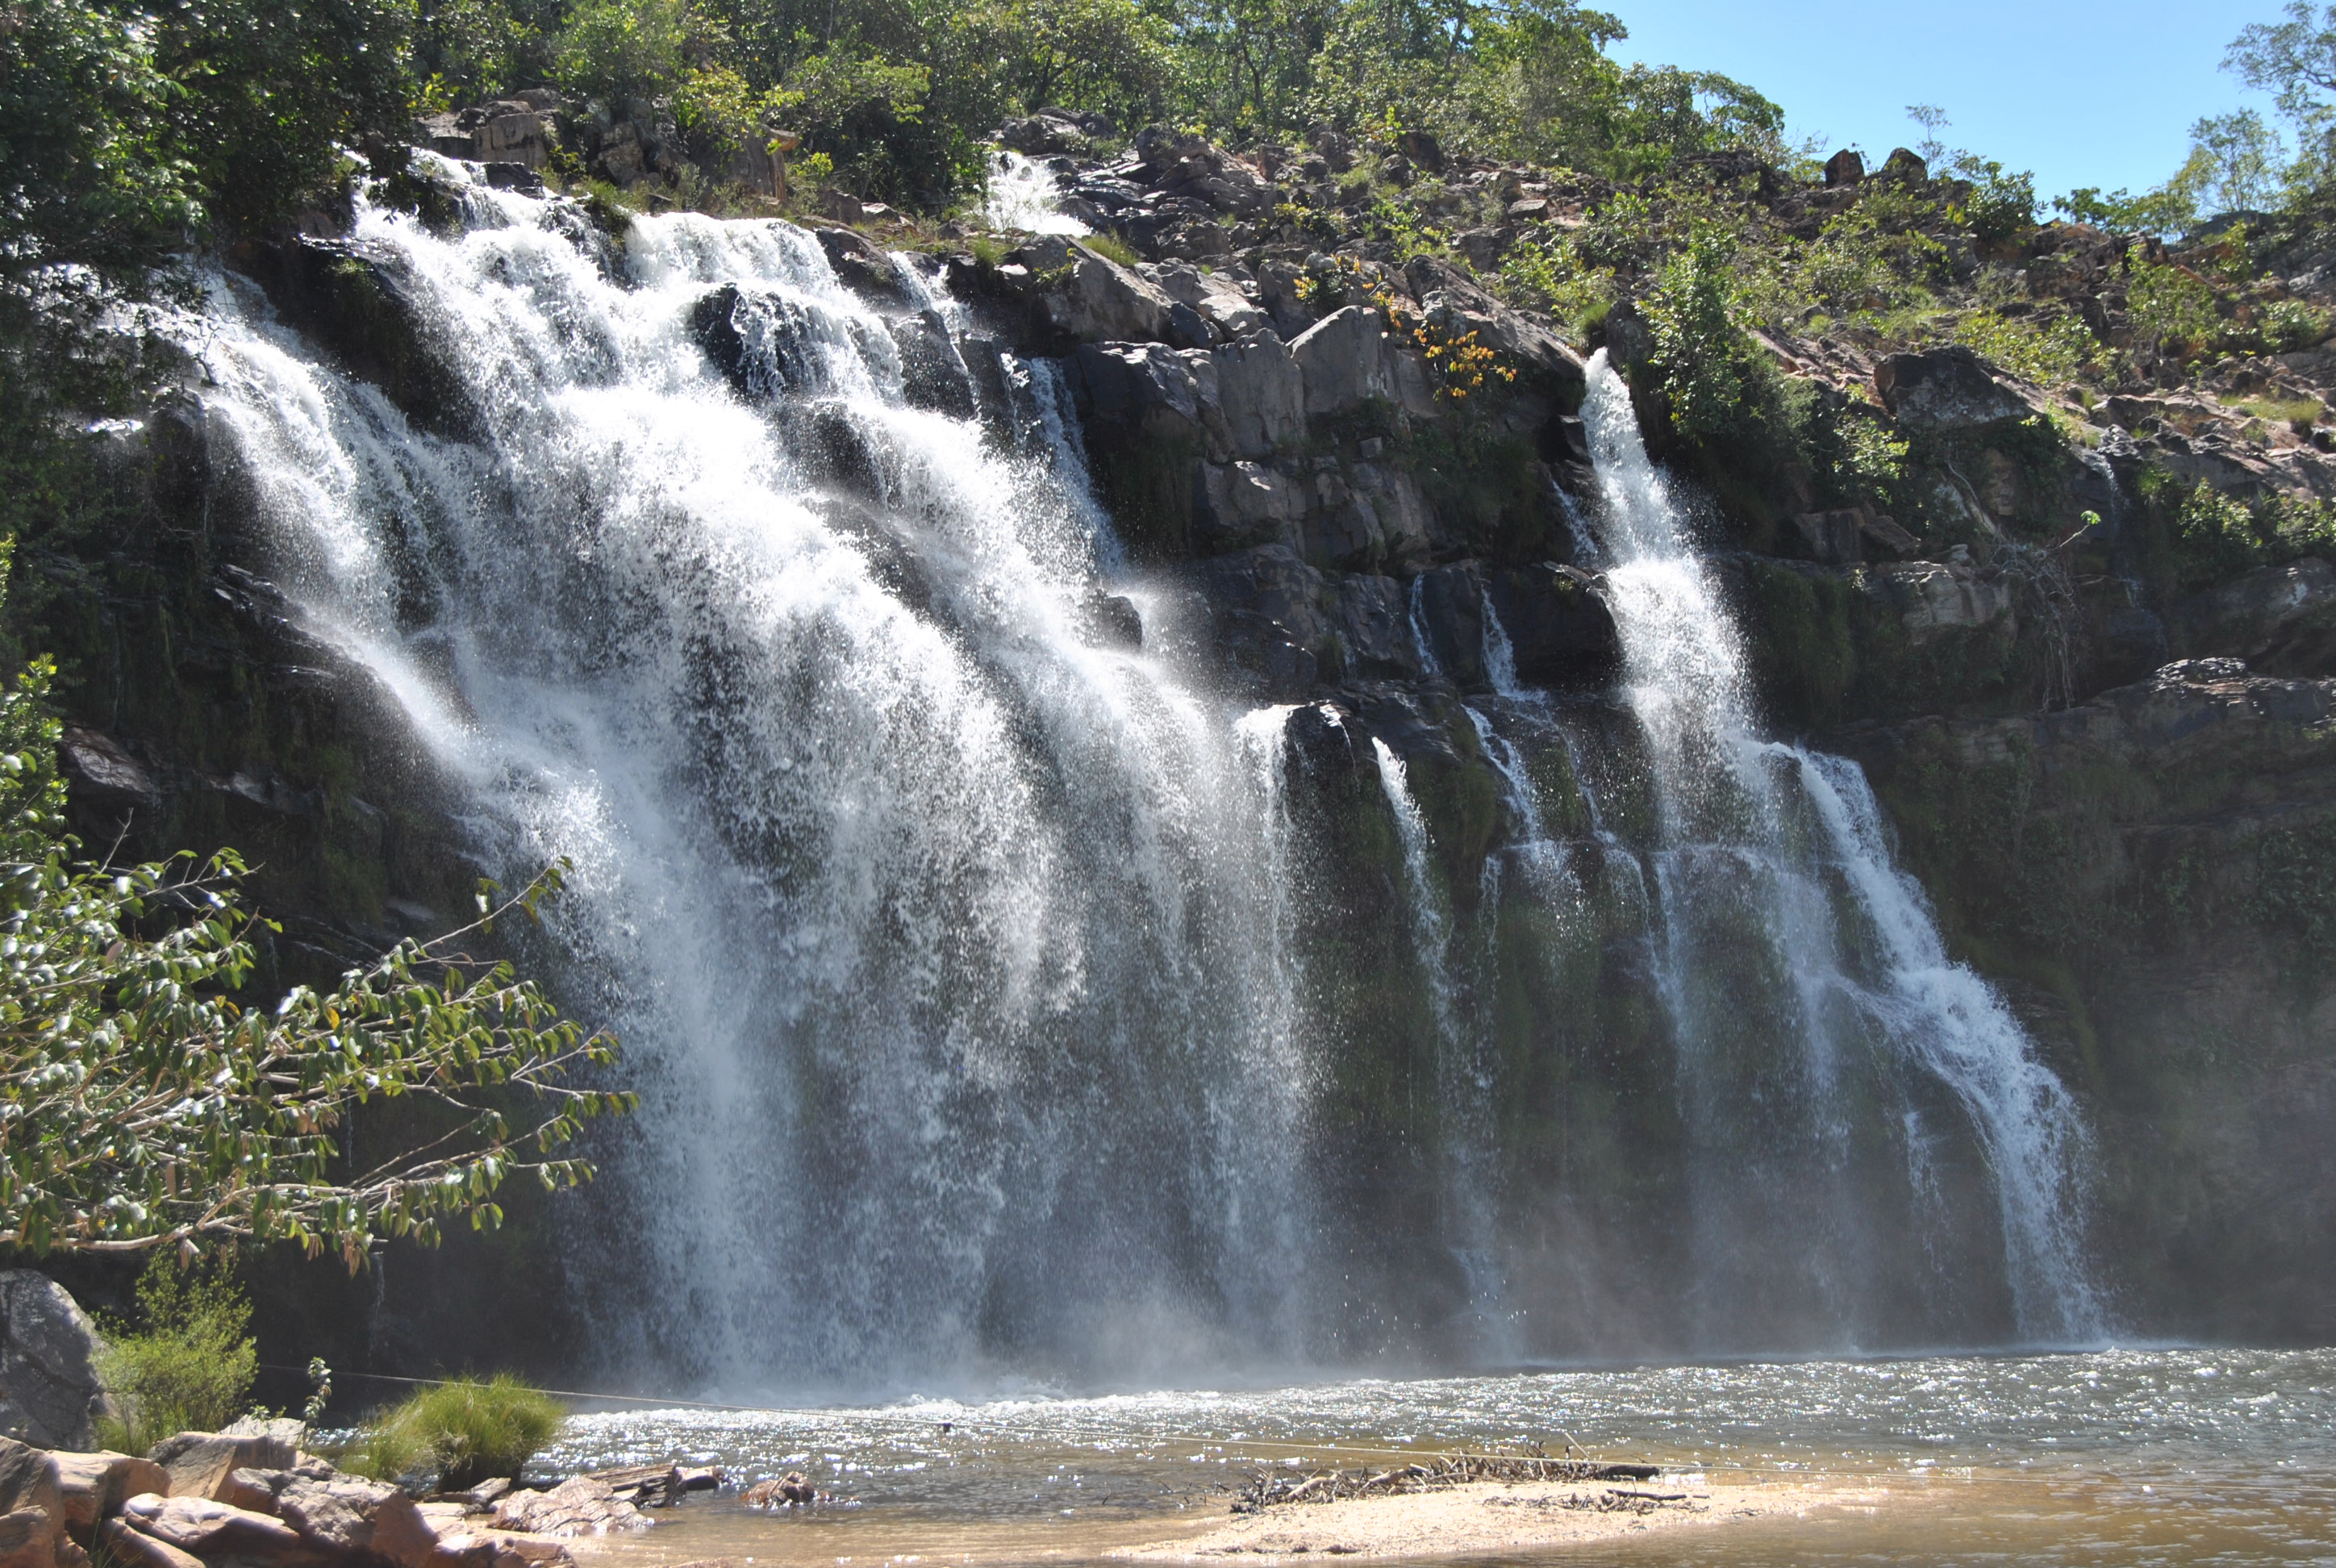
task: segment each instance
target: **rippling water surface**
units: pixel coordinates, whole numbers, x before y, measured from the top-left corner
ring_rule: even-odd
[[[905,1402],[881,1407],[743,1412],[681,1409],[579,1415],[549,1459],[560,1470],[668,1459],[722,1464],[745,1482],[797,1468],[856,1505],[804,1516],[761,1516],[726,1499],[696,1499],[610,1553],[646,1564],[728,1553],[772,1564],[969,1557],[990,1562],[1082,1560],[1222,1518],[1232,1482],[1256,1464],[1374,1464],[1397,1452],[1527,1441],[1702,1468],[1714,1483],[1816,1475],[1869,1485],[1883,1494],[1872,1509],[1825,1509],[1786,1524],[1730,1525],[1536,1555],[1533,1560],[1696,1563],[2030,1562],[2077,1563],[2336,1563],[2336,1351],[2118,1350],[2105,1353],[1553,1371],[1407,1381],[1358,1380],[1270,1389]]]

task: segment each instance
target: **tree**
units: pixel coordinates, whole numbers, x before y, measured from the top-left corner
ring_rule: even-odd
[[[13,0],[0,6],[0,280],[15,297],[35,272],[67,265],[89,266],[112,277],[133,273],[165,242],[201,216],[194,170],[171,146],[168,113],[176,89],[157,63],[151,32],[85,0]]]
[[[242,907],[242,863],[228,850],[192,872],[186,859],[117,871],[74,862],[55,759],[60,727],[44,705],[54,667],[35,658],[0,698],[0,1242],[30,1251],[127,1252],[170,1244],[190,1256],[208,1242],[291,1241],[314,1256],[331,1247],[355,1268],[376,1234],[435,1241],[449,1218],[487,1229],[501,1220],[493,1194],[511,1174],[530,1173],[549,1190],[589,1179],[589,1165],[562,1153],[590,1116],[631,1109],[631,1095],[568,1084],[571,1070],[611,1063],[614,1040],[587,1034],[504,962],[473,968],[459,947],[515,912],[532,920],[561,884],[559,866],[509,897],[482,883],[476,921],[433,942],[404,941],[325,991],[297,986],[269,1007],[239,998],[256,967],[255,937],[277,928]],[[392,1154],[353,1161],[348,1121],[358,1106],[403,1104],[418,1130]]]
[[[2331,102],[2336,102],[2336,4],[2319,12],[2302,0],[2291,0],[2282,24],[2255,24],[2245,27],[2227,48],[2224,66],[2237,73],[2250,87],[2273,93],[2279,111],[2302,126],[2317,127],[2330,116]]]
[[[1060,98],[1130,118],[1157,111],[1169,73],[1167,29],[1129,0],[1008,0],[987,8],[971,24],[987,35],[998,61],[1000,84],[1009,100],[1027,112],[1046,106]]]
[[[1947,150],[1940,133],[1952,123],[1942,107],[1931,104],[1907,105],[1906,114],[1922,128],[1923,135],[1913,150],[1930,165],[1936,167],[1945,156]]]

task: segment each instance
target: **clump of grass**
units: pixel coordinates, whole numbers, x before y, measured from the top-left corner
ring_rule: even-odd
[[[506,1373],[489,1379],[459,1378],[423,1390],[385,1413],[332,1456],[343,1468],[377,1479],[402,1484],[433,1471],[438,1490],[462,1492],[494,1477],[516,1477],[529,1460],[550,1440],[566,1415],[557,1400]]]
[[[968,239],[968,248],[978,266],[987,269],[994,269],[1003,263],[1007,251],[1007,245],[994,234],[978,233]]]
[[[1079,243],[1092,252],[1121,266],[1134,268],[1142,259],[1133,247],[1118,236],[1101,232],[1083,238]]]
[[[2235,401],[2229,405],[2267,424],[2287,425],[2300,433],[2308,431],[2327,412],[2318,400],[2264,397]]]
[[[97,1431],[102,1446],[139,1455],[181,1430],[217,1431],[245,1413],[257,1368],[255,1343],[247,1334],[252,1306],[223,1261],[181,1269],[173,1251],[161,1250],[151,1260],[137,1285],[135,1322],[107,1322],[106,1343],[97,1361],[100,1379],[111,1397],[115,1413],[101,1417]]]
[[[427,1487],[433,1462],[424,1445],[409,1430],[384,1421],[361,1429],[345,1440],[326,1445],[323,1455],[344,1472],[418,1490]]]

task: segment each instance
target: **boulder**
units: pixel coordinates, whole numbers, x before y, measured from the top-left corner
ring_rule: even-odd
[[[2195,654],[2236,657],[2259,674],[2314,677],[2336,675],[2336,570],[2324,559],[2308,558],[2250,572],[2185,601],[2174,610],[2171,628],[2184,649]]]
[[[132,1528],[120,1517],[103,1519],[95,1531],[95,1544],[103,1550],[108,1560],[121,1568],[208,1568],[201,1560],[190,1553]]]
[[[93,1363],[101,1341],[89,1318],[63,1287],[29,1269],[0,1271],[0,1435],[48,1448],[85,1448],[91,1444],[93,1421],[105,1404]],[[157,795],[151,779],[110,741],[87,730],[69,731],[62,754],[68,774],[103,778],[122,803],[151,803]]]
[[[1218,401],[1227,442],[1236,457],[1261,459],[1304,438],[1306,401],[1304,375],[1290,348],[1270,329],[1261,329],[1247,341],[1225,345],[1213,352]]]
[[[891,322],[888,328],[900,359],[904,400],[913,406],[959,418],[970,418],[978,412],[978,397],[968,369],[938,311],[928,310]]]
[[[0,1568],[58,1568],[60,1546],[71,1547],[73,1544],[61,1539],[52,1514],[35,1507],[0,1514]]]
[[[1421,418],[1433,417],[1436,412],[1421,356],[1394,340],[1380,310],[1360,306],[1346,306],[1324,317],[1290,346],[1305,380],[1306,412],[1310,417],[1338,416],[1377,404]]]
[[[1165,336],[1175,303],[1157,287],[1133,271],[1080,247],[1071,259],[1069,274],[1059,289],[1040,297],[1046,323],[1054,331],[1082,341],[1158,342]]]
[[[1438,140],[1433,133],[1423,130],[1409,130],[1402,132],[1397,139],[1397,149],[1416,165],[1432,173],[1442,174],[1445,167],[1445,156]]]
[[[1421,644],[1422,661],[1464,689],[1487,686],[1484,609],[1485,596],[1479,563],[1465,561],[1422,572],[1416,579],[1416,618],[1412,631]]]
[[[307,1425],[299,1419],[247,1415],[220,1428],[219,1435],[232,1437],[258,1437],[273,1439],[297,1453],[307,1441],[308,1430]]]
[[[86,1557],[66,1534],[66,1513],[57,1466],[50,1454],[18,1441],[0,1437],[0,1568],[85,1568]]]
[[[327,1555],[304,1541],[293,1526],[272,1515],[199,1496],[162,1496],[148,1492],[126,1500],[121,1518],[133,1530],[199,1557],[233,1557],[239,1563],[295,1565],[322,1563]]]
[[[548,162],[550,141],[540,116],[523,103],[513,102],[492,104],[493,112],[472,130],[473,158],[482,162],[516,163],[539,170]]]
[[[1274,468],[1253,462],[1242,461],[1228,464],[1203,464],[1200,471],[1200,490],[1194,510],[1194,545],[1205,554],[1260,542],[1295,543],[1299,524],[1308,510],[1308,492],[1299,481]]]
[[[443,360],[432,340],[429,317],[403,258],[393,252],[358,241],[297,236],[281,244],[255,247],[248,265],[287,322],[323,345],[352,373],[375,385],[412,420],[439,433],[461,433],[476,423],[461,379]]]
[[[1171,261],[1142,268],[1142,273],[1173,300],[1190,308],[1221,337],[1239,339],[1267,326],[1270,319],[1265,312],[1243,296],[1232,280],[1219,273],[1206,271],[1187,262]]]
[[[1420,672],[1417,649],[1410,628],[1406,587],[1396,579],[1373,572],[1341,573],[1334,581],[1334,599],[1325,607],[1341,657],[1342,667],[1334,673],[1343,679],[1416,679]]]
[[[1929,174],[1926,161],[1909,149],[1900,147],[1893,150],[1875,179],[1905,183],[1920,183],[1928,181]]]
[[[1843,509],[1795,514],[1794,522],[1813,560],[1828,564],[1854,564],[1862,560],[1863,516],[1856,509]]]
[[[1996,381],[1975,353],[1958,345],[1919,353],[1883,356],[1875,365],[1873,380],[1885,407],[1901,424],[1912,429],[1935,431],[1968,429],[2029,415],[2030,407],[2018,394]]]
[[[1513,309],[1493,297],[1448,260],[1423,255],[1405,264],[1404,278],[1426,316],[1454,336],[1474,330],[1478,343],[1504,356],[1513,367],[1538,379],[1569,406],[1577,406],[1587,385],[1583,361],[1540,319]]]
[[[1269,544],[1198,562],[1186,569],[1188,579],[1208,605],[1214,641],[1229,663],[1258,681],[1269,693],[1287,697],[1302,696],[1319,682],[1328,626],[1321,613],[1324,577],[1283,544]]]
[[[61,1452],[54,1455],[66,1528],[86,1541],[101,1520],[117,1514],[129,1497],[143,1493],[165,1493],[169,1485],[168,1472],[150,1459],[108,1451],[90,1453]]]
[[[1864,172],[1862,156],[1854,150],[1843,149],[1833,155],[1824,166],[1824,182],[1828,189],[1854,187],[1862,181]]]
[[[1515,678],[1525,687],[1594,691],[1604,687],[1619,674],[1621,659],[1619,635],[1609,607],[1589,573],[1545,561],[1533,567],[1484,570],[1485,599],[1509,641]]]
[[[289,1470],[297,1461],[297,1447],[278,1436],[265,1434],[235,1435],[186,1432],[164,1440],[149,1452],[148,1457],[169,1473],[169,1495],[176,1499],[218,1500],[229,1490],[234,1472],[245,1468],[260,1471]]]
[[[101,732],[80,726],[65,726],[58,747],[59,762],[77,802],[88,802],[112,812],[153,807],[161,803],[161,792],[151,774],[114,740]],[[15,1402],[12,1378],[5,1369],[7,1352],[0,1349],[0,1409]],[[85,1427],[55,1437],[63,1446],[85,1440]],[[9,1430],[12,1417],[0,1413],[0,1430]],[[5,1331],[5,1308],[0,1308],[0,1331]],[[37,1368],[27,1368],[26,1376],[39,1378]]]
[[[829,227],[816,230],[816,236],[839,280],[856,293],[883,304],[897,305],[907,303],[902,283],[890,255],[865,236],[852,230]]]
[[[1154,438],[1197,437],[1203,427],[1203,388],[1195,378],[1193,363],[1179,352],[1157,344],[1105,343],[1083,345],[1072,360],[1085,412],[1091,420],[1122,426]],[[1204,355],[1195,356],[1213,371],[1214,361]]]
[[[999,128],[998,142],[1010,150],[1032,156],[1082,155],[1090,150],[1089,137],[1080,125],[1067,117],[1043,112],[1025,118],[1008,121]]]
[[[1881,593],[1898,610],[1902,624],[1915,645],[1923,644],[1952,629],[1980,628],[2011,617],[2014,607],[2014,582],[2001,574],[1984,574],[1968,565],[1913,560],[1875,570],[1869,581],[1870,590]]]
[[[500,1526],[530,1534],[559,1538],[602,1534],[614,1531],[646,1528],[652,1523],[631,1504],[618,1498],[608,1484],[586,1476],[571,1477],[547,1492],[525,1489],[509,1495],[496,1506],[495,1522]]]

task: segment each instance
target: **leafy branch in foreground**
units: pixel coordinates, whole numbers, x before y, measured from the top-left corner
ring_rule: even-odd
[[[514,911],[532,919],[562,885],[563,862],[510,896],[482,882],[474,922],[432,941],[405,940],[327,990],[296,987],[271,1008],[234,1000],[256,969],[255,935],[277,929],[241,904],[242,862],[225,850],[195,872],[180,859],[119,872],[71,862],[54,757],[59,727],[44,705],[52,667],[36,659],[0,699],[0,1242],[33,1251],[131,1251],[174,1242],[187,1255],[207,1242],[291,1241],[314,1256],[332,1246],[355,1268],[376,1234],[435,1242],[449,1216],[485,1229],[502,1218],[492,1195],[511,1174],[530,1172],[550,1190],[589,1179],[589,1164],[563,1153],[590,1116],[633,1108],[633,1096],[568,1084],[571,1071],[614,1061],[614,1039],[587,1033],[506,963],[474,966],[459,948]],[[354,1106],[404,1099],[418,1110],[384,1122],[414,1131],[394,1153],[357,1168],[346,1125]]]

